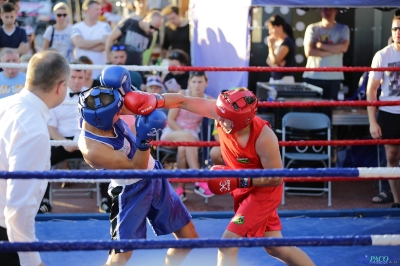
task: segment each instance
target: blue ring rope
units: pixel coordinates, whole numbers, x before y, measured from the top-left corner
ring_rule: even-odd
[[[190,248],[245,247],[259,247],[282,246],[372,246],[372,239],[370,235],[357,235],[355,236],[336,236],[314,237],[298,237],[276,238],[255,238],[233,239],[190,239],[168,240],[138,240],[100,241],[52,241],[30,242],[6,242],[0,241],[0,252],[33,251],[54,251],[101,250],[120,249],[124,250],[147,249],[182,248],[186,249]]]
[[[40,171],[18,171],[12,172],[0,171],[0,179],[58,179],[62,178],[75,179],[106,179],[104,178],[117,179],[147,178],[151,179],[162,178],[206,178],[235,177],[241,178],[278,177],[302,178],[305,177],[348,177],[350,178],[359,177],[359,172],[358,168],[339,168],[335,169],[331,168],[304,168],[300,169],[271,169],[249,170],[227,170],[221,171],[199,170],[113,170],[100,170],[96,171],[90,170],[77,170],[72,171],[68,170],[46,171],[38,172]],[[376,176],[380,177],[381,175]]]

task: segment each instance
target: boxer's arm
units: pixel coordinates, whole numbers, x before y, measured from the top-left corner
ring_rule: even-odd
[[[218,118],[218,114],[216,112],[215,108],[216,100],[200,98],[198,97],[192,97],[184,96],[178,93],[166,93],[161,95],[163,96],[165,101],[164,108],[168,109],[175,108],[180,108],[209,118],[216,119]]]
[[[256,142],[256,152],[259,157],[264,169],[282,169],[282,164],[278,140],[275,134],[271,128],[267,126],[264,126],[262,131]],[[274,186],[278,186],[282,183],[283,179],[281,178],[254,178],[253,181],[253,186],[267,187]]]
[[[84,157],[85,161],[89,163],[93,168],[98,169],[143,169],[147,169],[149,160],[150,154],[149,150],[145,151],[137,150],[135,154],[131,160],[125,154],[120,151],[112,149],[111,147],[105,144],[86,138],[81,137],[79,141],[79,147]]]

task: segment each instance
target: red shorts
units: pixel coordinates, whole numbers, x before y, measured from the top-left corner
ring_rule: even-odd
[[[239,197],[234,196],[235,204],[235,215],[230,222],[227,228],[227,230],[243,237],[263,237],[266,231],[280,231],[282,228],[279,216],[278,215],[277,210],[282,198],[282,191],[283,185],[279,186],[280,187],[257,188],[246,195],[246,197],[242,197],[243,195]]]

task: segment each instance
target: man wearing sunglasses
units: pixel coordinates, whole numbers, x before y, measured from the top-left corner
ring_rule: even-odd
[[[110,53],[110,64],[113,65],[126,65],[127,57],[126,46],[123,44],[116,43],[111,46]],[[131,84],[138,89],[140,89],[143,83],[142,75],[138,72],[134,71],[129,71],[129,72],[131,79]]]
[[[149,48],[152,42],[153,37],[153,33],[159,30],[163,23],[163,17],[160,12],[155,10],[156,11],[150,11],[142,20],[138,20],[133,18],[129,18],[121,22],[113,29],[106,42],[106,49],[108,52],[108,61],[111,61],[111,48],[113,44],[117,41],[117,42],[125,45],[127,54],[127,58],[126,65],[142,65],[142,60],[143,52]]]
[[[396,139],[400,137],[400,106],[383,106],[379,107],[378,120],[376,117],[377,108],[374,106],[367,106],[371,136],[375,139]],[[388,71],[384,72],[372,71],[369,75],[369,79],[367,87],[367,101],[376,101],[378,87],[381,86],[381,94],[379,99],[383,101],[396,101],[400,100],[400,71]],[[393,42],[375,54],[372,62],[371,67],[400,67],[400,14],[393,17],[391,30]],[[385,145],[387,163],[387,167],[398,167],[400,156],[400,145]],[[400,180],[389,180],[390,187],[393,195],[394,201],[392,208],[400,208]]]

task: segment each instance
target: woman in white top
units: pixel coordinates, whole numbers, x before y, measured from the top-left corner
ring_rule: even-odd
[[[53,11],[56,23],[53,25],[48,27],[43,35],[43,44],[42,49],[52,48],[58,51],[70,62],[74,61],[73,50],[73,44],[71,40],[71,31],[72,27],[69,23],[70,13],[68,5],[64,2],[60,2],[54,6]]]

